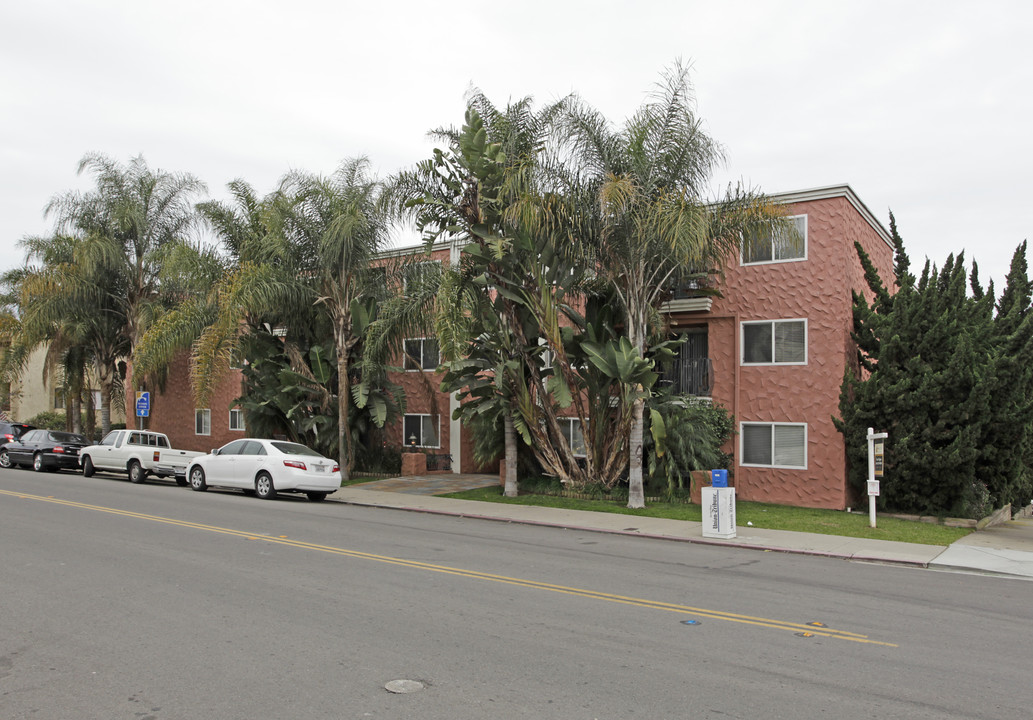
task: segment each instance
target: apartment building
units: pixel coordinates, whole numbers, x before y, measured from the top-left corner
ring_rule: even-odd
[[[744,255],[727,259],[717,284],[721,296],[702,295],[688,287],[665,306],[672,333],[687,335],[677,362],[665,379],[682,391],[724,406],[735,417],[737,434],[728,451],[734,455],[732,474],[739,499],[791,505],[840,509],[857,503],[847,484],[845,447],[831,419],[838,414],[839,391],[846,367],[857,357],[852,341],[852,291],[869,292],[854,245],[859,242],[884,278],[892,276],[893,248],[889,234],[847,184],[772,196],[787,207],[800,237],[789,243],[776,238],[751,243]],[[454,472],[493,471],[474,464],[470,435],[452,417],[457,399],[439,391],[437,340],[427,336],[407,338],[404,353],[390,379],[405,388],[407,404],[403,419],[387,429],[389,443],[426,452],[429,467]],[[239,370],[224,379],[208,408],[192,407],[185,359],[173,367],[166,393],[153,395],[150,426],[166,431],[177,447],[200,450],[218,446],[244,433],[243,414],[231,404],[241,391]],[[459,247],[439,244],[423,262],[429,266],[458,262]],[[401,257],[423,248],[392,250],[387,257]]]

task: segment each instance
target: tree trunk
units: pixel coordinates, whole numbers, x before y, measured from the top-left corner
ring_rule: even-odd
[[[517,446],[516,433],[512,416],[507,412],[504,417],[505,463],[505,481],[504,496],[509,497],[517,497],[518,493],[517,454]]]
[[[68,412],[71,425],[69,430],[76,434],[82,434],[82,423],[81,421],[82,413],[81,392],[71,393]]]
[[[637,394],[632,406],[632,416],[629,437],[629,501],[627,507],[637,509],[645,507],[643,483],[643,449],[645,390],[641,384],[636,384],[633,390]],[[647,330],[647,321],[642,308],[634,304],[629,310],[629,339],[641,358],[645,356],[645,341]]]
[[[338,339],[337,344],[338,400],[338,420],[339,424],[338,435],[338,447],[339,463],[342,482],[350,480],[350,474],[352,457],[349,427],[350,403],[350,385],[348,373],[348,348],[346,340]]]
[[[100,411],[102,436],[107,435],[111,428],[111,401],[113,380],[110,368],[99,373],[99,380],[101,388],[101,406]]]
[[[132,428],[135,415],[135,402],[136,398],[135,381],[132,361],[131,356],[125,359],[126,369],[125,380],[123,384],[125,395],[125,415],[127,428]],[[108,426],[110,426],[110,396],[109,399],[109,407]],[[103,431],[107,433],[107,428]]]
[[[637,509],[645,507],[643,483],[643,450],[644,410],[645,402],[642,396],[643,389],[640,384],[636,388],[638,395],[632,406],[632,421],[629,440],[629,495],[628,508]]]

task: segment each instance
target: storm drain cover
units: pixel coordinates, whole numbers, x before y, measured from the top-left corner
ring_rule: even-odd
[[[400,694],[416,692],[425,688],[424,684],[418,681],[405,679],[399,679],[388,682],[385,686],[385,689],[393,693]]]

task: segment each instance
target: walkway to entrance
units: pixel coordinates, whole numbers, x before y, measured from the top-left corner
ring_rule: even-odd
[[[489,474],[458,474],[445,473],[389,478],[351,486],[360,489],[421,495],[439,495],[484,487],[499,485],[499,476]]]

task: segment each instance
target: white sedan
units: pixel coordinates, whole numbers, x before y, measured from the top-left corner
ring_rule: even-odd
[[[321,455],[301,444],[285,441],[247,438],[233,441],[211,453],[192,459],[187,476],[191,489],[202,492],[210,486],[239,488],[262,499],[271,499],[279,492],[304,492],[311,501],[321,501],[340,487],[341,479],[338,463]]]

